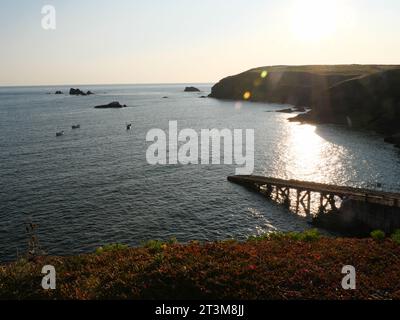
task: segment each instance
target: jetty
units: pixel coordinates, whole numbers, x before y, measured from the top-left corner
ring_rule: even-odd
[[[387,192],[383,191],[327,184],[295,180],[287,180],[269,177],[257,176],[251,176],[229,176],[228,181],[232,182],[265,194],[267,198],[283,204],[288,208],[295,202],[295,210],[297,214],[302,207],[306,214],[311,214],[311,203],[312,199],[319,198],[319,213],[325,213],[329,211],[338,211],[338,202],[345,200],[353,200],[361,203],[394,208],[398,211],[400,207],[400,193]]]

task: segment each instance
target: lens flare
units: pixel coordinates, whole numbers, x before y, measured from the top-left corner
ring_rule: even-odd
[[[250,99],[251,95],[252,94],[248,91],[246,91],[243,95],[244,100],[246,100]]]

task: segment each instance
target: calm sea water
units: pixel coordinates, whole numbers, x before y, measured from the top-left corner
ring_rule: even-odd
[[[177,120],[179,129],[190,128],[197,130],[209,128],[255,128],[255,174],[364,187],[376,182],[383,183],[384,188],[396,187],[400,173],[399,152],[380,137],[371,133],[351,131],[333,126],[313,126],[290,123],[286,120],[291,115],[269,112],[283,107],[277,105],[227,102],[210,99],[200,99],[199,96],[210,92],[211,85],[198,85],[202,93],[183,93],[184,85],[135,85],[131,86],[81,86],[81,89],[94,91],[97,95],[84,97],[48,94],[57,90],[68,91],[69,87],[44,87],[0,88],[0,260],[9,260],[26,251],[27,243],[25,223],[31,221],[38,224],[37,233],[42,247],[47,253],[65,255],[92,251],[100,245],[115,242],[137,245],[149,239],[167,239],[174,236],[180,241],[242,238],[272,230],[303,230],[309,227],[306,218],[294,214],[254,193],[227,182],[226,176],[234,174],[236,165],[180,165],[152,166],[146,163],[146,133],[152,128],[168,129],[168,120]],[[93,106],[110,102],[115,100],[130,107],[120,110],[96,110]],[[71,130],[71,124],[81,123],[81,130]],[[133,129],[127,132],[124,125],[128,122],[133,122]],[[65,130],[65,136],[56,138],[55,131]]]

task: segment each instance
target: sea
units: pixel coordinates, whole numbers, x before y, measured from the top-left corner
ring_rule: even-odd
[[[37,225],[34,232],[41,249],[49,255],[69,255],[92,252],[104,244],[119,243],[135,246],[140,245],[151,239],[166,240],[174,237],[180,242],[221,240],[234,238],[239,240],[273,231],[301,231],[311,228],[310,217],[294,213],[256,193],[227,181],[227,176],[235,174],[236,164],[150,164],[145,156],[151,142],[145,140],[150,129],[161,129],[168,132],[170,121],[177,121],[178,130],[189,128],[199,133],[204,129],[254,129],[254,174],[287,179],[296,179],[349,186],[399,190],[400,152],[393,146],[383,142],[383,137],[372,132],[358,131],[332,125],[303,125],[287,121],[294,115],[275,112],[288,106],[264,103],[225,101],[201,97],[210,94],[212,84],[193,84],[202,92],[184,92],[185,84],[117,85],[75,86],[85,91],[90,90],[95,94],[88,96],[72,96],[68,94],[70,86],[0,87],[0,261],[11,261],[24,256],[27,252],[30,239],[25,227],[31,223]],[[94,109],[96,105],[106,104],[116,100],[128,107],[120,109]],[[56,137],[58,131],[64,131],[64,136]],[[80,124],[80,128],[73,130],[71,125]],[[132,123],[131,131],[126,129],[127,123]],[[53,93],[58,90],[64,91],[60,96]]]

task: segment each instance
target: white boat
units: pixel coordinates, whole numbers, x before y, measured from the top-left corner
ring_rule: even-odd
[[[78,125],[72,125],[72,129],[79,129],[80,128],[80,124],[76,124]]]
[[[64,131],[59,131],[61,132],[56,132],[56,137],[59,137],[64,135]]]

